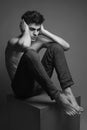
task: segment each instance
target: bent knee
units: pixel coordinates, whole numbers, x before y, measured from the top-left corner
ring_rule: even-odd
[[[54,51],[63,52],[64,50],[62,46],[57,43],[53,43],[51,46],[51,49]]]
[[[39,59],[40,58],[38,53],[35,51],[31,49],[28,49],[25,54],[25,56],[31,59]]]

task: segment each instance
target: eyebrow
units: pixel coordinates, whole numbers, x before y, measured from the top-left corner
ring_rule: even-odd
[[[28,27],[32,30],[36,30],[38,31],[42,28],[35,29],[37,28],[32,27]]]

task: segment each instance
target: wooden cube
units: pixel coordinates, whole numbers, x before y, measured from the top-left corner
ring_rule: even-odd
[[[78,115],[74,115],[76,116],[71,117],[65,114],[65,113],[61,107],[57,105],[55,101],[54,100],[52,101],[48,95],[44,93],[44,94],[36,96],[33,97],[28,99],[25,101],[17,99],[13,96],[8,96],[8,106],[9,126],[9,130],[80,130],[80,116]],[[77,99],[78,103],[80,103],[80,97],[75,98]]]

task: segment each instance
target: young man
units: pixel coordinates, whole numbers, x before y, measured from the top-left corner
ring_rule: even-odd
[[[53,101],[54,98],[57,103],[59,103],[60,102],[66,113],[71,116],[71,115],[80,114],[83,110],[83,108],[78,105],[74,96],[71,90],[71,86],[75,85],[74,84],[67,65],[65,57],[64,52],[70,48],[70,46],[66,41],[59,37],[51,33],[45,29],[43,25],[44,19],[43,15],[36,11],[26,11],[21,18],[20,26],[21,34],[17,37],[15,37],[9,40],[6,48],[5,55],[7,71],[8,71],[11,81],[11,85],[13,90],[16,97],[21,99],[25,99],[35,95],[42,93],[44,89]],[[51,78],[54,68],[55,68],[62,90],[63,91],[59,91],[57,87],[54,85],[50,78]],[[47,49],[41,61],[40,60],[38,52],[43,48],[47,48]]]

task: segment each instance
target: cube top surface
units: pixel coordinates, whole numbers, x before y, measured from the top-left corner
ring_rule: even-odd
[[[50,106],[50,105],[54,105],[55,103],[55,101],[50,99],[50,98],[45,92],[44,94],[38,95],[30,98],[26,100],[26,102],[34,106],[40,108],[38,109],[42,109]]]
[[[35,96],[29,98],[25,100],[21,100],[16,98],[12,95],[7,96],[9,97],[8,100],[9,101],[13,104],[15,103],[16,104],[23,104],[30,105],[38,109],[42,109],[50,107],[51,105],[55,105],[55,103],[56,105],[55,100],[51,100],[51,98],[45,93]]]

